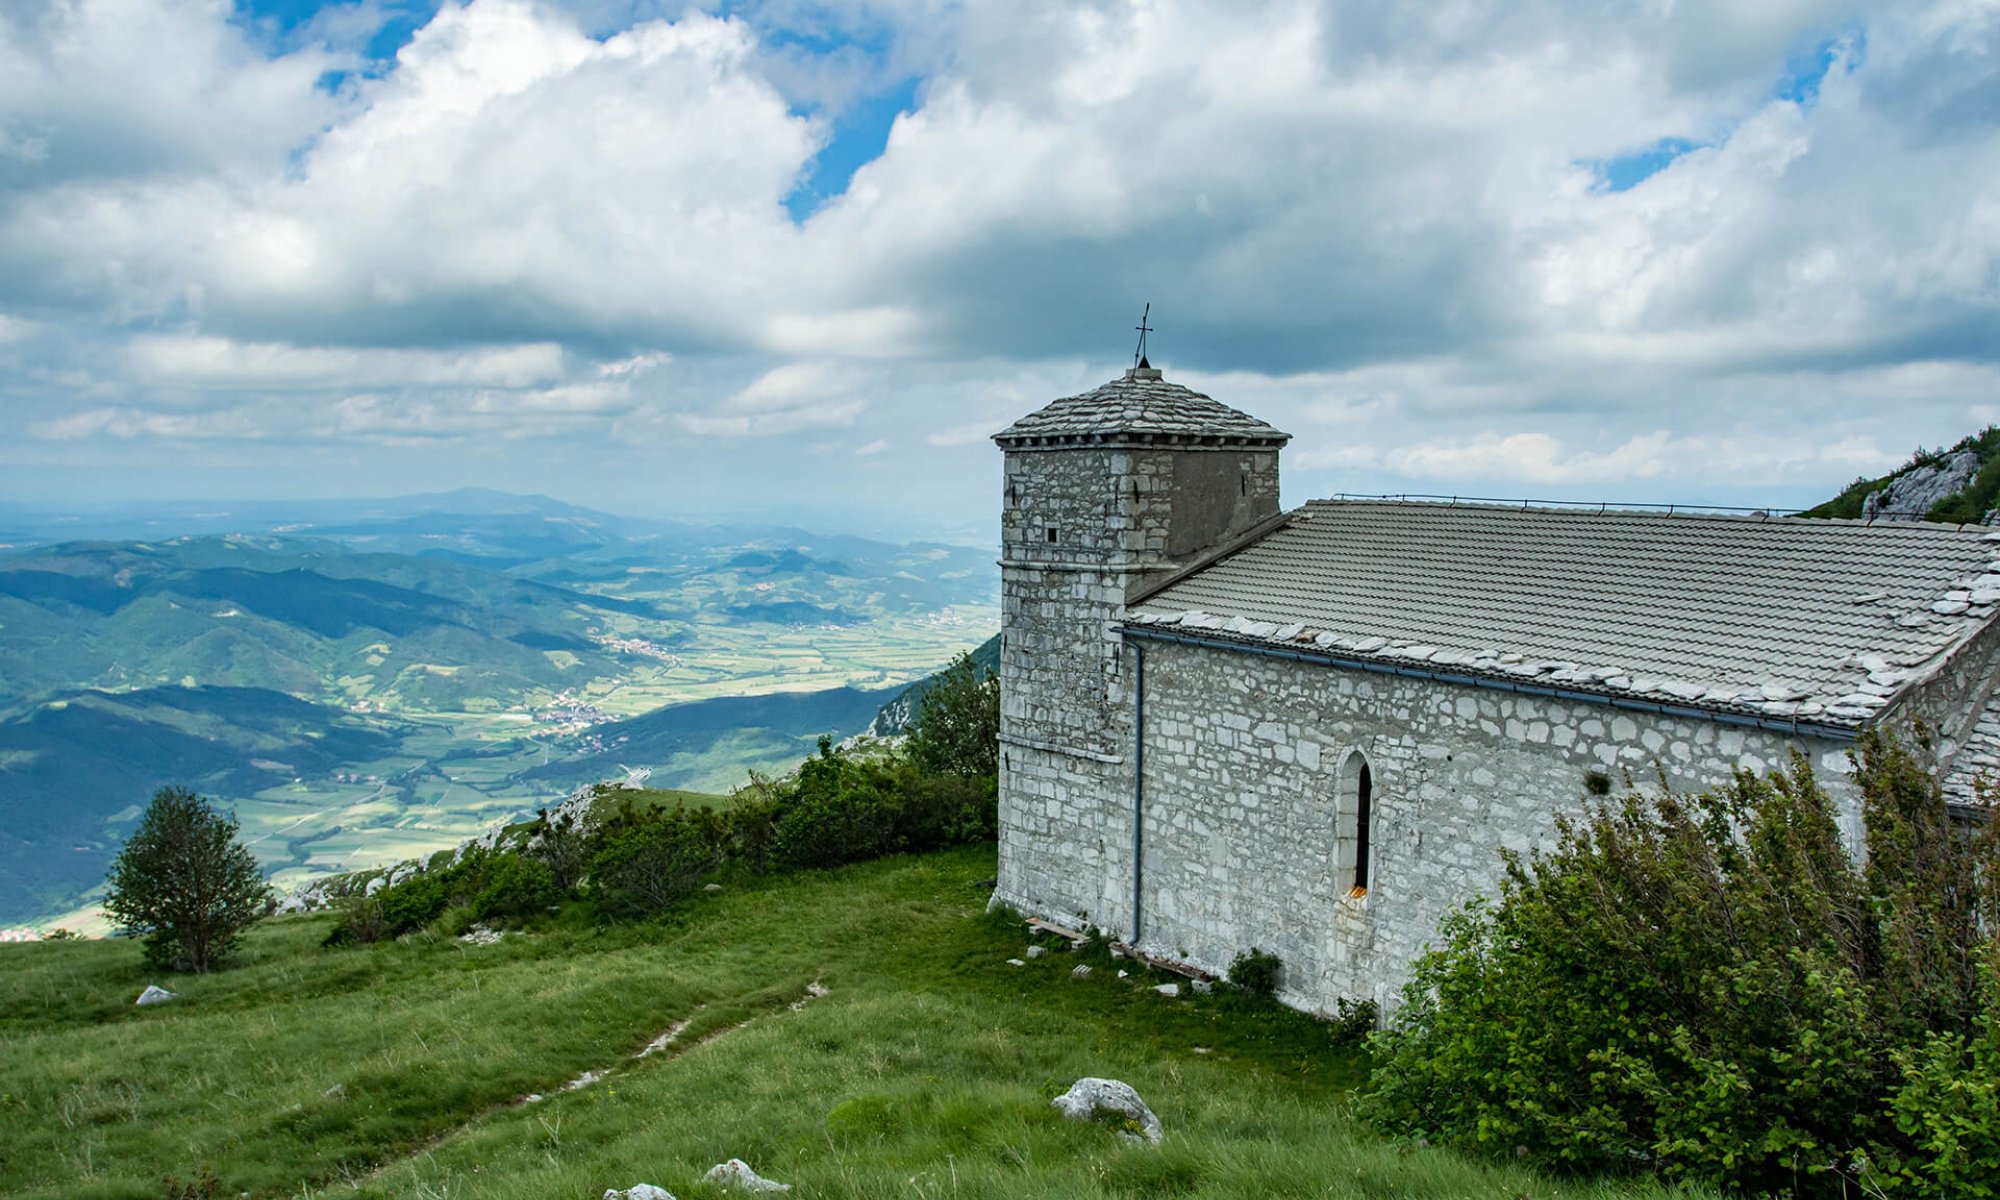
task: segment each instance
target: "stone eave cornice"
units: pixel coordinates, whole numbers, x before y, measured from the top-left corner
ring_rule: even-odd
[[[1717,704],[1652,700],[1584,684],[1559,685],[1477,670],[1442,670],[1415,663],[1357,654],[1337,653],[1290,641],[1279,643],[1216,631],[1188,633],[1127,621],[1116,627],[1126,639],[1193,646],[1311,664],[1444,683],[1535,697],[1595,704],[1623,710],[1699,720],[1852,743],[1864,728],[1877,723],[1871,719],[1816,720],[1770,715]]]
[[[1186,449],[1281,449],[1291,439],[1289,434],[1261,435],[1238,435],[1228,434],[1206,435],[1158,432],[1100,432],[1038,435],[995,435],[993,439],[1004,451],[1052,450],[1084,447],[1114,449],[1180,448]]]

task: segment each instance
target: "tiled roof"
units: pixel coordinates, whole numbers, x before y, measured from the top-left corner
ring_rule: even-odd
[[[1290,435],[1187,387],[1165,381],[1157,369],[1141,367],[1126,371],[1123,377],[1081,394],[1060,399],[1022,418],[993,437],[1004,447],[1122,440],[1215,440],[1283,445]]]
[[[1291,520],[1245,548],[1164,587],[1132,609],[1132,623],[1228,640],[1283,644],[1339,656],[1837,726],[1857,727],[1990,618],[2000,600],[2000,534],[1981,527],[1382,501],[1322,501],[1297,509]]]

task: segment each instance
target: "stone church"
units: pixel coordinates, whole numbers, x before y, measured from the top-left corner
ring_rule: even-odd
[[[1451,907],[1498,886],[1502,852],[1550,844],[1556,817],[1625,775],[1693,791],[1805,752],[1839,805],[1851,841],[1861,829],[1846,753],[1863,728],[1928,722],[1953,800],[1973,803],[1972,778],[1999,760],[2000,534],[1985,527],[1485,504],[1339,499],[1280,509],[1279,457],[1289,435],[1141,366],[1093,391],[1055,401],[994,436],[1005,455],[999,901],[1070,927],[1105,929],[1148,954],[1218,974],[1253,946],[1281,957],[1285,1002],[1327,1012],[1344,996],[1392,1005],[1411,963]]]

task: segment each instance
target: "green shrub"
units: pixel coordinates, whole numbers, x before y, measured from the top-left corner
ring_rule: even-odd
[[[826,867],[875,858],[888,853],[925,850],[993,838],[997,828],[997,778],[934,773],[913,762],[891,759],[858,759],[834,749],[823,737],[817,755],[803,763],[795,778],[770,785],[770,844],[773,860],[786,867]]]
[[[527,852],[546,865],[557,888],[566,893],[581,884],[586,872],[591,846],[587,820],[573,811],[552,816],[547,809],[539,810],[526,838]]]
[[[339,903],[340,919],[324,944],[369,944],[391,936],[391,927],[379,898],[371,895],[354,895],[342,899]]]
[[[775,858],[787,867],[826,867],[879,857],[894,848],[894,825],[900,803],[879,780],[880,766],[858,762],[832,750],[830,739],[822,737],[817,755],[805,761],[786,795],[781,799],[773,833]]]
[[[718,865],[724,852],[726,829],[721,819],[708,810],[677,808],[670,811],[629,808],[602,824],[594,836],[590,870],[590,892],[605,911],[615,915],[640,917],[659,913],[684,899],[699,887],[704,876]]]
[[[1273,999],[1282,983],[1283,963],[1276,955],[1253,948],[1248,952],[1238,955],[1228,969],[1227,979],[1230,984],[1253,996],[1265,999]]]
[[[942,674],[935,678],[920,699],[918,712],[908,735],[907,747],[912,760],[927,772],[976,778],[998,775],[999,679],[985,672],[969,653],[963,653]]]
[[[473,920],[484,922],[523,920],[541,915],[561,901],[565,892],[557,884],[551,867],[543,860],[520,853],[494,855],[478,874],[478,890],[468,905]]]
[[[993,839],[997,834],[997,776],[933,775],[914,768],[900,771],[891,782],[901,799],[893,821],[892,841],[897,851],[916,852]]]
[[[421,927],[436,919],[449,906],[453,867],[448,867],[417,873],[395,885],[381,889],[376,894],[389,935],[395,936]]]
[[[1863,1178],[1884,1194],[1990,1200],[2000,1196],[2000,963],[1988,960],[1983,1010],[1974,1018],[1972,1032],[1932,1033],[1920,1046],[1899,1050],[1895,1057],[1901,1080],[1890,1102],[1895,1126],[1911,1145],[1902,1157],[1879,1162]]]
[[[770,781],[753,773],[751,785],[738,792],[726,814],[730,856],[758,875],[766,874],[770,868],[772,851],[776,841],[780,804],[774,795]]]
[[[1394,1026],[1373,1040],[1379,1063],[1368,1113],[1388,1130],[1583,1171],[1621,1171],[1648,1164],[1670,1178],[1758,1193],[1840,1196],[1860,1163],[1893,1163],[1906,1181],[1921,1178],[1921,1131],[1983,1102],[1930,1086],[1974,1051],[1950,1034],[1969,1032],[1979,1011],[1980,875],[1998,863],[1990,833],[1973,843],[1953,833],[1935,784],[1903,745],[1869,733],[1854,756],[1871,851],[1865,868],[1849,858],[1829,803],[1803,756],[1767,779],[1740,772],[1729,785],[1698,797],[1632,795],[1560,825],[1556,848],[1526,861],[1509,856],[1499,904],[1470,904],[1443,923],[1440,948],[1418,960]]]
[[[1331,1022],[1337,1039],[1343,1042],[1356,1043],[1363,1041],[1375,1033],[1380,1024],[1380,1008],[1372,999],[1356,1000],[1341,996],[1336,1002],[1335,1009]]]

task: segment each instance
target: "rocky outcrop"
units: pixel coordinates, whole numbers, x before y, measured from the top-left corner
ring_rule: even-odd
[[[608,1189],[604,1192],[602,1200],[675,1200],[674,1196],[663,1188],[647,1183],[638,1183],[627,1189]]]
[[[1921,521],[1932,507],[1964,490],[1977,475],[1982,464],[1974,450],[1967,449],[1944,455],[1934,462],[1916,466],[1893,479],[1887,486],[1869,494],[1863,501],[1862,516],[1864,520]]]
[[[1132,1087],[1120,1081],[1086,1076],[1076,1081],[1068,1091],[1051,1102],[1065,1117],[1076,1121],[1111,1120],[1127,1127],[1120,1131],[1135,1140],[1142,1138],[1146,1143],[1159,1144],[1163,1137],[1163,1125]]]

